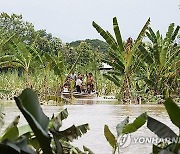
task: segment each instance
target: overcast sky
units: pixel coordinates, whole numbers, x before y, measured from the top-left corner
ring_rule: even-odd
[[[112,32],[112,17],[117,16],[123,39],[128,39],[126,38],[130,36],[134,38],[136,37],[149,16],[151,19],[151,27],[156,30],[160,29],[161,33],[165,33],[169,24],[173,22],[177,25],[180,25],[180,10],[178,5],[180,4],[180,0],[0,0],[0,12],[14,13],[18,14],[22,14],[24,20],[33,23],[36,29],[46,29],[50,33],[58,37],[64,42],[68,42],[76,40],[91,38],[97,38],[103,40],[92,26],[92,21],[96,22],[103,28]]]

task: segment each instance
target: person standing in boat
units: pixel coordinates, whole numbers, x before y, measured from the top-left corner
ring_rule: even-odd
[[[70,76],[71,79],[75,81],[76,81],[77,76],[76,75],[74,71],[73,71]]]
[[[76,80],[76,91],[80,93],[81,93],[82,81],[82,77],[80,76],[78,76]]]
[[[73,71],[70,76],[72,84],[72,88],[75,89],[76,89],[76,82],[77,76],[74,71]]]
[[[91,92],[94,92],[94,83],[93,85],[94,81],[93,74],[91,72],[89,73],[88,74],[86,70],[87,84],[87,91],[90,95]]]

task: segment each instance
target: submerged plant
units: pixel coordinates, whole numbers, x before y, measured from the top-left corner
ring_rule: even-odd
[[[89,130],[89,125],[85,124],[78,126],[73,125],[65,130],[60,130],[62,125],[62,121],[68,117],[68,113],[66,109],[60,112],[57,116],[53,116],[50,120],[44,113],[40,105],[37,97],[35,93],[30,89],[25,89],[20,96],[14,98],[18,107],[24,116],[27,121],[29,125],[18,127],[18,124],[20,116],[17,116],[7,129],[5,130],[0,139],[0,153],[30,153],[28,154],[37,153],[43,153],[47,154],[56,153],[61,154],[72,153],[76,154],[81,153],[86,153],[79,150],[78,148],[71,145],[71,142],[84,134]],[[92,153],[88,148],[84,146],[84,151],[89,154]]]
[[[180,108],[171,98],[168,98],[164,103],[166,110],[173,124],[178,127],[179,133],[179,134],[177,134],[165,124],[149,116],[148,115],[147,122],[147,127],[153,132],[160,138],[165,142],[161,142],[156,145],[153,145],[153,154],[164,153],[170,154],[175,153],[180,153]]]
[[[118,153],[120,153],[120,149],[128,140],[128,136],[124,136],[124,135],[132,133],[136,131],[147,122],[147,127],[154,133],[159,137],[160,142],[155,145],[156,144],[153,144],[152,151],[153,154],[180,154],[180,108],[171,98],[167,98],[165,102],[164,101],[164,105],[169,116],[173,124],[178,127],[179,133],[179,134],[176,134],[173,130],[163,123],[149,116],[145,113],[142,114],[136,118],[133,122],[129,124],[129,117],[126,118],[120,123],[116,126],[117,135],[116,136],[112,133],[107,125],[104,126],[104,134],[107,140],[113,149],[113,154],[118,150]]]
[[[112,133],[107,125],[104,126],[104,134],[107,140],[112,147],[113,148],[113,152],[111,153],[115,154],[118,148],[118,153],[120,153],[120,149],[122,145],[121,142],[122,138],[123,140],[124,135],[132,133],[136,131],[142,126],[145,124],[147,118],[147,114],[145,113],[142,114],[135,119],[132,123],[129,123],[129,117],[126,118],[120,123],[116,126],[117,135],[116,136]]]

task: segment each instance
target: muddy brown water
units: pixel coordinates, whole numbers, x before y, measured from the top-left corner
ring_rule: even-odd
[[[103,134],[105,124],[109,126],[110,130],[116,135],[116,125],[126,118],[128,115],[130,118],[130,123],[139,115],[144,112],[147,112],[149,116],[151,116],[164,123],[174,130],[177,134],[178,130],[171,122],[163,105],[121,105],[116,101],[112,100],[106,101],[100,100],[102,101],[94,100],[78,100],[72,105],[57,106],[51,105],[47,105],[49,106],[42,105],[43,110],[47,116],[51,117],[54,112],[56,114],[64,108],[68,108],[69,115],[67,119],[63,121],[62,130],[74,124],[77,125],[88,123],[91,129],[84,135],[77,140],[74,141],[73,144],[81,149],[83,145],[87,146],[90,149],[96,154],[112,154],[112,148],[106,140]],[[146,125],[140,128],[137,132],[131,134],[130,145],[128,142],[125,146],[120,149],[120,152],[124,154],[130,154],[134,153],[145,154],[151,153],[152,149],[152,142],[157,142],[152,139],[156,139],[156,135],[155,135],[149,130]],[[19,125],[23,125],[27,122],[19,111],[14,102],[1,102],[2,110],[5,115],[5,123],[2,130],[8,126],[11,123],[15,116],[19,115],[21,116]],[[151,140],[146,140],[147,138],[151,138]]]

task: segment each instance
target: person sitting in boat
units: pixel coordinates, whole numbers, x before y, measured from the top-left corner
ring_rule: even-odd
[[[76,82],[76,91],[80,93],[81,93],[82,81],[82,77],[80,76],[78,76]]]
[[[63,90],[64,94],[65,93],[69,92],[68,87],[67,85],[64,85]]]
[[[65,92],[69,92],[71,88],[71,82],[70,77],[68,77],[63,87],[63,91]]]
[[[86,70],[87,84],[87,91],[90,95],[91,92],[94,92],[94,86],[93,81],[94,83],[93,74],[91,73],[87,73],[87,72]]]

